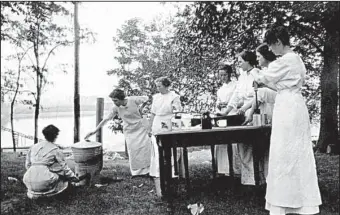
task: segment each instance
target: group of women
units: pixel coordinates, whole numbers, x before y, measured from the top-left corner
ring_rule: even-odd
[[[130,169],[132,176],[140,176],[149,175],[154,178],[157,194],[161,195],[159,179],[160,175],[159,170],[158,149],[155,138],[153,134],[162,131],[171,130],[172,126],[172,121],[171,121],[174,112],[180,112],[182,108],[179,95],[174,92],[169,90],[171,83],[167,77],[161,77],[155,80],[156,89],[160,92],[152,96],[151,116],[149,120],[143,117],[141,110],[150,99],[146,96],[126,96],[123,90],[118,89],[114,89],[109,96],[111,98],[115,105],[110,113],[98,125],[95,130],[86,135],[85,139],[96,133],[106,122],[112,119],[117,115],[123,120],[123,132],[125,137],[129,155]]]
[[[223,115],[245,115],[245,122],[242,124],[252,124],[252,117],[256,108],[259,108],[263,114],[267,114],[269,121],[271,118],[276,95],[276,91],[266,87],[257,88],[256,84],[254,84],[254,78],[250,71],[259,71],[257,65],[258,63],[262,70],[266,69],[270,62],[274,61],[276,57],[273,52],[270,51],[267,44],[261,44],[256,50],[256,54],[250,51],[244,51],[239,54],[238,59],[240,69],[238,81],[236,81],[238,74],[235,73],[230,65],[224,65],[219,72],[220,80],[223,81],[223,84],[217,93],[217,106],[218,114]],[[234,172],[236,174],[241,174],[241,182],[245,185],[255,185],[252,150],[252,145],[240,143],[232,145],[233,154]],[[229,163],[227,149],[227,145],[221,145],[216,147],[216,151],[217,167],[218,173],[228,175],[229,173]],[[261,160],[259,167],[261,171],[260,179],[261,179],[260,183],[265,183],[265,178],[267,174],[268,153],[264,153],[267,155]],[[256,91],[257,96],[255,96],[255,89]]]
[[[267,114],[272,126],[269,154],[260,167],[263,171],[262,178],[267,182],[265,208],[270,211],[270,215],[297,214],[318,214],[321,200],[314,155],[312,147],[309,116],[308,111],[301,90],[305,80],[306,72],[305,66],[298,54],[294,53],[290,46],[290,39],[287,29],[281,25],[267,30],[264,40],[265,44],[260,45],[256,50],[256,55],[246,50],[240,54],[238,60],[242,70],[236,84],[231,79],[231,68],[225,71],[220,71],[220,74],[227,73],[227,77],[225,82],[218,92],[218,105],[219,113],[223,115],[234,114],[245,114],[245,123],[251,123],[253,114],[257,104],[263,113]],[[240,168],[234,168],[241,173],[241,183],[246,184],[254,184],[254,175],[251,145],[239,143],[236,149],[233,145],[233,150],[240,160]],[[229,174],[227,154],[227,149],[220,145],[221,152],[217,152],[218,169],[219,173]],[[256,69],[256,56],[261,69]],[[257,102],[253,95],[257,89]],[[258,84],[264,87],[258,88]]]
[[[261,164],[263,172],[262,180],[267,182],[265,208],[270,211],[270,215],[281,215],[289,213],[304,214],[318,214],[321,201],[317,178],[315,161],[311,141],[310,125],[308,111],[304,100],[301,94],[301,88],[304,83],[306,72],[304,64],[299,56],[290,49],[289,34],[284,26],[269,28],[265,34],[264,43],[256,49],[256,55],[248,50],[243,52],[237,57],[241,71],[237,81],[231,66],[226,66],[218,72],[224,83],[217,93],[217,108],[219,113],[223,115],[234,114],[245,114],[246,123],[250,123],[255,109],[258,103],[262,112],[267,114],[272,126],[269,154],[269,159]],[[170,82],[167,77],[156,78],[155,83],[159,93],[153,95],[150,120],[142,117],[141,110],[150,99],[146,96],[126,96],[123,90],[115,89],[109,95],[115,105],[109,115],[97,126],[95,130],[86,135],[86,139],[97,132],[106,122],[112,119],[117,115],[123,119],[123,128],[129,155],[130,168],[132,176],[149,175],[155,178],[156,191],[160,195],[159,181],[158,150],[153,134],[163,130],[170,130],[172,126],[171,120],[173,113],[182,109],[179,95],[169,90]],[[30,175],[38,175],[42,172],[48,172],[46,168],[50,168],[49,161],[62,156],[53,143],[59,131],[52,127],[44,129],[44,134],[47,138],[46,147],[41,144],[34,145],[29,152],[26,165],[29,169],[24,177],[24,181],[29,190],[28,194],[32,196],[32,190],[36,190],[36,184],[30,182]],[[239,159],[240,167],[235,166],[235,173],[241,173],[241,183],[251,185],[255,183],[254,176],[252,150],[251,145],[239,143],[233,145],[232,149]],[[58,175],[75,181],[80,180],[65,165],[62,158],[61,163],[52,175],[47,175],[53,182],[49,188],[40,192],[50,192],[58,187],[65,190],[65,184],[57,182]],[[227,153],[227,148],[220,145],[217,149],[218,173],[229,174]],[[255,101],[254,88],[258,90],[257,101]],[[258,61],[261,69],[256,68]],[[51,156],[46,156],[49,152],[53,152]],[[264,86],[257,89],[257,85]]]

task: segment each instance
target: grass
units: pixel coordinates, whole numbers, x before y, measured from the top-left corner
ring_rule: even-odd
[[[154,214],[168,214],[166,204],[157,198],[154,192],[148,192],[154,188],[153,182],[147,178],[130,178],[128,160],[105,161],[103,169],[101,173],[102,177],[114,178],[118,177],[124,179],[119,182],[113,181],[106,186],[98,188],[94,187],[75,188],[60,196],[40,201],[30,200],[26,197],[26,189],[24,185],[21,181],[24,173],[24,163],[25,157],[14,153],[1,153],[1,214],[47,214],[51,215],[68,214],[90,215],[94,214],[99,215],[103,214],[128,215],[141,214],[145,215]],[[221,214],[244,215],[266,215],[269,213],[264,209],[265,199],[264,201],[265,187],[257,189],[253,187],[241,186],[237,182],[232,186],[232,180],[225,178],[216,179],[212,184],[211,173],[211,164],[208,162],[189,160],[190,166],[190,173],[191,183],[193,190],[189,196],[184,190],[184,182],[180,180],[177,184],[177,195],[174,199],[174,214],[191,214],[187,208],[187,204],[202,203],[205,209],[202,214],[208,214],[215,215]],[[323,154],[316,154],[316,158],[319,177],[319,184],[322,196],[323,203],[320,208],[321,215],[339,215],[339,156],[331,156]],[[7,180],[9,176],[18,178],[20,181],[16,182]],[[143,183],[142,188],[137,186]]]

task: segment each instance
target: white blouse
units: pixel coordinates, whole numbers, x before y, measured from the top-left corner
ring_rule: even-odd
[[[238,104],[242,103],[246,103],[252,100],[254,96],[254,90],[253,86],[254,78],[251,74],[254,70],[257,74],[259,70],[257,68],[253,68],[250,72],[246,72],[242,73],[241,74],[238,80],[236,88],[228,104],[228,106],[230,106],[236,109],[237,109]]]
[[[234,91],[237,85],[237,83],[236,81],[232,81],[228,83],[223,83],[223,84],[219,89],[217,92],[217,105],[221,103],[228,103],[233,94]]]
[[[261,82],[269,86],[273,86],[279,91],[286,89],[295,89],[300,90],[305,80],[306,70],[305,66],[300,57],[295,53],[288,53],[272,62],[271,62],[266,70],[256,71],[251,71],[252,75],[257,82]]]
[[[180,100],[180,96],[174,92],[172,91],[170,91],[166,94],[164,94],[158,93],[153,96],[151,111],[151,113],[155,114],[157,116],[172,115],[173,111],[181,111],[182,109]]]

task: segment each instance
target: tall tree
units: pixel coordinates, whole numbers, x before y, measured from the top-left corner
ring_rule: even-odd
[[[338,91],[339,55],[339,25],[335,25],[339,20],[339,2],[199,2],[188,6],[182,15],[185,19],[186,24],[184,28],[180,28],[178,32],[180,41],[184,46],[189,46],[193,53],[199,52],[201,56],[210,54],[212,50],[207,50],[206,47],[222,46],[219,51],[220,56],[216,55],[215,58],[224,57],[230,59],[235,59],[235,55],[241,48],[254,49],[261,41],[261,36],[266,28],[273,23],[280,24],[288,26],[291,31],[293,46],[296,51],[300,53],[306,65],[308,72],[308,78],[307,85],[303,88],[303,93],[308,99],[307,104],[311,113],[314,117],[318,115],[318,108],[319,104],[315,100],[319,98],[320,87],[313,85],[313,80],[318,80],[320,76],[321,92],[321,126],[318,147],[321,152],[324,152],[328,144],[333,143],[337,143],[337,136],[338,132],[337,115],[338,99],[337,95]],[[185,57],[189,54],[181,53]],[[319,69],[324,65],[322,71]]]
[[[32,46],[33,56],[29,58],[31,63],[31,69],[35,75],[35,93],[33,93],[35,110],[34,123],[35,130],[34,139],[34,143],[37,143],[38,139],[38,120],[41,106],[40,103],[43,87],[48,83],[47,77],[48,69],[48,60],[58,47],[68,45],[72,42],[67,39],[68,28],[64,26],[58,26],[53,21],[53,16],[61,13],[67,15],[68,11],[61,5],[51,2],[25,2],[21,4],[10,5],[10,8],[20,8],[24,12],[18,15],[17,19],[12,19],[14,20],[7,19],[7,23],[12,25],[6,25],[6,23],[2,23],[2,29],[4,29],[6,33],[3,38],[10,41],[14,44],[20,41],[23,46],[28,47]],[[11,13],[12,9],[8,12]]]
[[[79,141],[80,121],[80,105],[79,84],[79,50],[80,42],[79,33],[78,12],[78,2],[74,2],[74,30],[75,50],[74,56],[75,58],[75,64],[74,89],[74,143],[78,142]]]

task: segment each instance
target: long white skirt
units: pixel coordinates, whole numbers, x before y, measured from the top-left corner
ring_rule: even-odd
[[[289,213],[312,214],[318,213],[321,202],[321,198],[318,184],[315,160],[312,146],[309,116],[305,102],[300,92],[289,91],[282,91],[277,94],[273,114],[271,139],[268,170],[266,200],[266,209],[272,213],[283,214]]]
[[[156,177],[160,177],[159,162],[159,154],[155,136],[153,134],[151,138],[152,140],[151,157],[150,172],[150,176]],[[152,127],[152,132],[155,133],[162,131],[166,131],[171,130],[171,119],[172,115],[167,115],[169,116],[155,116]],[[179,148],[181,149],[177,149],[177,163],[179,171],[179,176],[183,178],[184,178],[184,170],[183,153],[183,149]],[[174,170],[174,168],[172,168],[172,173],[173,177],[175,177]],[[172,167],[174,167],[174,160],[172,155]],[[165,123],[166,127],[162,126],[162,124],[164,125]]]
[[[126,140],[129,157],[130,169],[132,176],[139,175],[143,175],[149,173],[150,168],[151,148],[151,139],[148,134],[148,131],[146,126],[146,122],[141,121],[141,122],[133,126],[129,126],[130,129],[124,130],[124,135]]]

